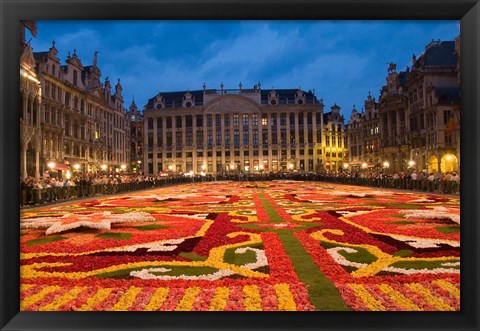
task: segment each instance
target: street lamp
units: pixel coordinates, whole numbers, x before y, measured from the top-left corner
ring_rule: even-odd
[[[168,168],[169,171],[172,171],[173,167],[172,165],[169,165]]]
[[[344,163],[343,166],[344,169],[347,170],[349,166],[349,164],[348,163]]]
[[[107,170],[107,165],[106,164],[102,164],[101,167],[102,170],[105,171]]]
[[[55,166],[55,163],[54,162],[50,162],[49,161],[48,166],[52,171]]]
[[[122,171],[125,171],[126,170],[126,166],[127,165],[123,164],[121,166]]]
[[[413,167],[415,165],[415,161],[411,160],[408,162],[409,167]]]
[[[80,165],[77,163],[78,164],[74,164],[73,167],[77,172],[80,168]]]
[[[230,169],[233,170],[234,170],[235,166],[234,164],[230,164]]]
[[[366,169],[368,165],[366,164],[368,163],[363,162],[365,163],[361,163],[363,164],[361,165],[363,169]]]
[[[293,163],[289,163],[288,168],[291,170],[293,170],[294,166]]]
[[[388,161],[386,161],[383,163],[383,167],[385,168],[389,168],[390,165]]]

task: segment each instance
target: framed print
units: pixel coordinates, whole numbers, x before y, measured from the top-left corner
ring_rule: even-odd
[[[319,329],[478,330],[478,201],[479,18],[479,1],[268,1],[85,1],[1,1],[2,10],[1,161],[1,330],[82,329]]]

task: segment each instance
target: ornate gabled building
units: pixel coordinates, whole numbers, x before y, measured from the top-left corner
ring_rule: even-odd
[[[42,88],[42,108],[41,117],[42,139],[41,171],[52,169],[70,172],[95,172],[102,170],[119,171],[122,164],[128,164],[130,159],[129,122],[123,109],[122,88],[119,80],[115,87],[115,92],[112,96],[110,82],[107,77],[102,85],[100,80],[101,72],[97,65],[97,51],[93,57],[93,64],[89,66],[84,66],[74,50],[72,54],[68,54],[65,66],[61,64],[54,41],[48,52],[42,52],[34,53],[37,67],[37,72]]]
[[[335,172],[342,171],[344,164],[348,162],[348,155],[347,136],[346,127],[344,122],[344,118],[340,113],[341,107],[335,104],[331,108],[330,112],[323,114],[323,132],[324,142],[322,146],[323,151],[322,156],[322,163],[323,167],[320,171]]]
[[[204,83],[203,90],[159,93],[149,100],[144,110],[144,169],[146,174],[154,174],[164,171],[192,173],[229,173],[234,172],[257,173],[287,171],[315,171],[322,163],[322,151],[323,103],[317,99],[313,92],[299,89],[280,89],[262,90],[259,82],[251,89],[243,89],[240,82],[238,90],[224,89],[223,82],[220,89],[207,89]]]
[[[41,115],[41,90],[42,90],[40,82],[35,71],[35,61],[31,46],[25,42],[25,28],[29,29],[34,37],[36,36],[36,21],[20,21],[21,29],[20,52],[21,50],[20,61],[20,91],[19,95],[20,115],[20,178],[23,179],[29,176],[39,178],[41,171],[41,144],[42,140]]]
[[[457,58],[458,44],[453,41],[433,41],[425,47],[425,51],[418,59],[414,56],[412,60],[412,68],[408,75],[409,107],[410,134],[409,134],[411,150],[410,157],[418,169],[425,169],[431,172],[442,172],[458,170],[458,166],[460,155],[460,131],[459,127],[460,113],[460,88],[458,78],[458,63]]]
[[[347,145],[349,152],[349,165],[352,170],[359,170],[361,166],[364,161],[363,156],[363,127],[364,113],[357,111],[354,106],[351,112],[350,118],[347,127]]]
[[[144,127],[143,114],[139,110],[133,99],[132,102],[127,111],[127,117],[130,122],[130,166],[132,171],[137,172],[142,172],[143,168],[142,166],[143,158],[143,131]]]
[[[381,158],[383,161],[382,166],[388,168],[392,171],[402,171],[408,169],[408,162],[410,155],[410,149],[408,136],[409,128],[409,124],[408,120],[409,116],[407,82],[408,72],[396,72],[396,65],[390,64],[389,72],[387,78],[387,84],[382,87],[378,104],[379,126],[381,141]]]
[[[374,98],[369,94],[364,104],[365,110],[362,121],[362,133],[363,147],[361,157],[363,161],[361,166],[365,167],[365,162],[367,167],[376,167],[380,166],[382,162],[380,152],[381,141],[380,128],[380,120],[377,105]]]

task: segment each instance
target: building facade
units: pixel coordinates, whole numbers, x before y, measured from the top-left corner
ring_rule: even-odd
[[[350,154],[350,163],[354,166],[361,163],[359,170],[364,167],[397,171],[425,170],[429,172],[439,172],[458,171],[460,162],[460,100],[459,77],[460,36],[454,41],[432,41],[418,58],[414,55],[412,59],[412,68],[407,67],[405,71],[397,72],[395,63],[389,65],[386,85],[382,87],[378,104],[370,95],[365,102],[365,114],[353,110],[348,126],[348,139]]]
[[[127,117],[130,122],[130,167],[133,172],[143,172],[143,166],[142,168],[143,158],[143,131],[144,127],[143,114],[139,110],[137,106],[133,100],[127,112]]]
[[[412,58],[412,68],[409,74],[407,87],[409,92],[408,104],[409,102],[410,140],[410,158],[415,164],[418,169],[425,169],[431,172],[438,172],[457,171],[459,167],[460,153],[460,130],[459,126],[460,114],[460,91],[455,41],[432,41],[425,49],[424,53],[418,58]]]
[[[35,71],[35,61],[31,47],[25,41],[25,29],[29,29],[34,37],[36,36],[36,21],[20,21],[21,33],[20,48],[21,52],[20,61],[20,88],[19,95],[20,117],[20,180],[29,176],[39,178],[41,170],[41,141],[42,137],[41,116],[41,95],[42,87]]]
[[[42,104],[40,116],[41,134],[41,145],[40,172],[48,170],[64,171],[68,176],[75,173],[94,173],[98,171],[121,171],[130,161],[130,122],[123,107],[122,88],[119,79],[115,87],[115,92],[111,91],[112,87],[108,77],[101,83],[101,72],[97,64],[97,51],[93,57],[93,64],[85,67],[74,49],[73,54],[67,54],[66,64],[62,65],[58,56],[58,52],[53,41],[51,48],[46,52],[38,52],[34,53],[36,64],[37,75],[41,83],[42,91]]]
[[[323,127],[320,127],[324,137],[322,145],[321,143],[322,154],[320,171],[333,172],[345,171],[344,165],[348,165],[348,152],[346,127],[344,117],[340,113],[341,107],[335,104],[331,107],[331,111],[323,115]]]
[[[144,110],[144,171],[148,174],[155,174],[161,172],[218,174],[216,173],[258,173],[292,171],[313,172],[322,162],[322,151],[323,103],[319,101],[311,91],[307,92],[299,89],[262,90],[260,83],[249,89],[242,89],[241,82],[236,90],[224,89],[207,89],[204,83],[203,90],[159,93],[149,100]]]

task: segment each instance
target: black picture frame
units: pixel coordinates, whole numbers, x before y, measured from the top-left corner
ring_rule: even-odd
[[[479,330],[479,259],[479,170],[480,122],[479,118],[480,6],[477,0],[358,0],[299,0],[164,0],[102,0],[98,1],[54,0],[0,0],[1,47],[0,173],[0,222],[1,250],[0,325],[3,330],[185,330],[249,330],[300,329],[331,330],[341,329],[370,330]],[[461,312],[404,313],[356,312],[221,313],[201,312],[197,313],[177,312],[150,313],[146,312],[19,312],[19,169],[19,117],[18,108],[19,74],[19,23],[21,19],[187,19],[398,19],[461,19],[461,152],[462,158],[461,181]]]

